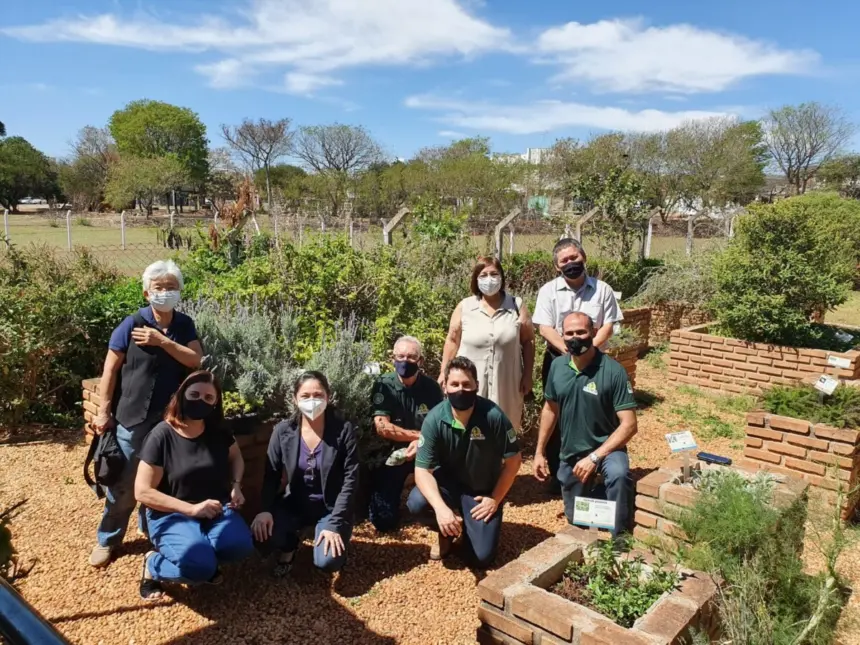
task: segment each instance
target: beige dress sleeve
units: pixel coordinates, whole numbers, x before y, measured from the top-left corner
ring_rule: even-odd
[[[500,406],[515,428],[519,430],[522,422],[523,396],[520,391],[523,369],[520,336],[520,322],[518,310],[522,306],[519,300],[507,294],[501,308],[492,317],[481,305],[481,301],[475,296],[467,298],[461,302],[462,333],[458,355],[468,357],[478,367],[479,395],[491,400]]]

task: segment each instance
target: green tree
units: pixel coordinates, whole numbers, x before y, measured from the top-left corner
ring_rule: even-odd
[[[378,220],[392,218],[409,199],[409,193],[406,185],[407,165],[399,160],[391,164],[384,162],[373,164],[366,172],[362,173],[356,185],[356,197],[354,209],[358,216]]]
[[[0,205],[14,213],[18,212],[17,205],[22,198],[29,196],[52,198],[59,194],[56,169],[51,160],[22,137],[9,137],[0,141]]]
[[[59,163],[59,181],[63,192],[77,210],[96,210],[101,204],[110,166],[118,159],[116,147],[107,129],[87,126],[80,131],[73,145],[73,155],[71,159]]]
[[[182,165],[185,171],[185,180],[200,186],[205,180],[208,172],[208,155],[206,129],[196,113],[187,108],[183,108],[159,101],[139,100],[129,103],[124,109],[114,112],[109,121],[109,128],[120,154],[138,157],[164,157],[172,154]],[[165,190],[177,187],[172,185]]]
[[[293,133],[290,129],[290,119],[286,118],[275,121],[262,118],[255,122],[245,118],[239,126],[222,125],[222,135],[229,145],[256,173],[262,170],[264,181],[262,185],[266,187],[264,193],[270,210],[272,206],[270,176],[270,171],[274,162],[288,154],[292,146]]]
[[[6,135],[6,128],[3,122],[0,122],[0,137],[5,137]]]
[[[270,167],[268,171],[268,177],[265,168],[258,169],[254,174],[254,184],[260,194],[270,203],[268,186],[270,185],[272,195],[275,196],[281,191],[285,190],[296,182],[301,180],[308,175],[305,170],[300,167],[289,164],[279,164]]]
[[[807,195],[769,204],[751,204],[748,214],[740,217],[735,237],[715,262],[716,293],[713,308],[724,331],[732,336],[746,340],[787,345],[820,345],[823,331],[809,322],[813,312],[831,310],[846,300],[856,273],[860,219],[860,209],[855,202],[833,196]],[[838,208],[839,216],[833,217],[833,208]]]
[[[188,180],[187,171],[182,162],[173,155],[154,157],[138,157],[124,154],[116,163],[111,166],[105,190],[105,197],[117,210],[136,201],[147,214],[151,216],[155,199],[168,191],[173,187],[181,185]]]
[[[838,191],[842,196],[854,199],[860,199],[860,154],[852,154],[838,157],[822,164],[817,174],[828,189]]]

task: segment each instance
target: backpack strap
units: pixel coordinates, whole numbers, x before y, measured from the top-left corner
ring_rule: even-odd
[[[90,466],[93,462],[101,441],[101,435],[94,435],[90,444],[84,465],[84,478],[87,484],[97,496],[100,499],[104,498],[105,494],[101,486],[90,476]]]

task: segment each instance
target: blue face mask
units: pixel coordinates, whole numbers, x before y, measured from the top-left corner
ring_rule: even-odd
[[[397,373],[401,378],[410,378],[416,375],[419,370],[419,366],[418,363],[407,361],[394,360],[394,366]]]

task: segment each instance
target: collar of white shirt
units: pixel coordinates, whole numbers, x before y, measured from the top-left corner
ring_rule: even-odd
[[[556,277],[556,291],[563,291],[565,290],[574,292],[578,294],[583,293],[588,290],[596,291],[597,285],[597,279],[591,276],[587,276],[583,286],[576,290],[572,289],[563,276]]]

